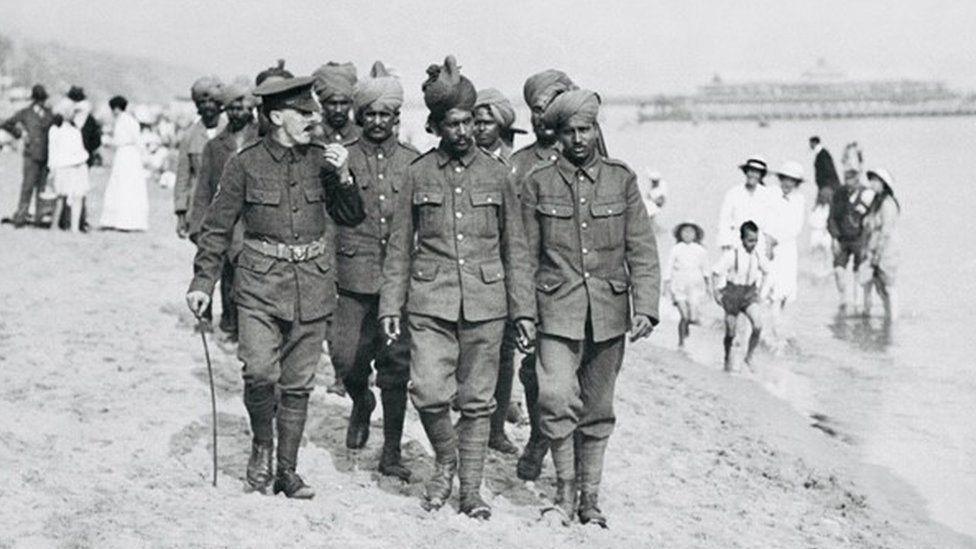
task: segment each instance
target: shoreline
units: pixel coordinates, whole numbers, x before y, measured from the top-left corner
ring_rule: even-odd
[[[673,336],[673,326],[666,320],[650,341],[629,346],[617,387],[617,428],[610,441],[600,502],[612,529],[554,527],[538,521],[539,511],[551,493],[554,475],[549,458],[540,481],[526,484],[514,478],[514,458],[489,452],[484,493],[496,514],[485,524],[456,515],[457,497],[434,515],[422,511],[418,499],[432,462],[415,411],[410,406],[403,445],[406,461],[419,479],[407,485],[378,475],[375,470],[382,439],[380,411],[373,416],[370,440],[365,450],[346,450],[343,443],[349,400],[326,394],[331,368],[320,369],[298,470],[320,494],[308,503],[244,493],[242,479],[250,443],[241,393],[240,367],[232,348],[210,339],[218,394],[219,487],[210,487],[210,408],[203,352],[182,298],[191,273],[192,247],[174,236],[168,191],[151,187],[151,231],[137,234],[98,232],[83,235],[0,226],[11,274],[0,279],[0,434],[0,491],[6,504],[0,514],[0,547],[70,546],[127,547],[319,546],[532,547],[976,547],[973,541],[931,520],[918,493],[887,470],[858,461],[852,449],[810,427],[810,421],[751,379],[731,377],[660,344]],[[10,182],[19,180],[19,157],[0,154],[0,175]],[[92,219],[96,219],[106,171],[94,172]],[[509,434],[520,446],[528,436],[525,426],[509,426]],[[4,187],[0,207],[6,212],[17,189]]]

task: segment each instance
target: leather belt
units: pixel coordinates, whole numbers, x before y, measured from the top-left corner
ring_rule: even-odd
[[[320,239],[307,244],[299,245],[289,245],[282,243],[275,243],[251,239],[245,239],[244,246],[263,255],[286,261],[295,263],[309,261],[326,253],[327,247],[324,239]]]

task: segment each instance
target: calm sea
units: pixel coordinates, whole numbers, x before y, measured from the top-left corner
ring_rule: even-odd
[[[795,347],[779,356],[764,353],[757,381],[794,405],[799,412],[820,417],[820,424],[851,444],[867,462],[886,467],[916,487],[927,500],[933,517],[958,530],[976,536],[976,341],[976,239],[972,219],[976,211],[976,163],[970,155],[976,148],[976,118],[774,122],[764,129],[753,123],[675,123],[635,124],[636,109],[617,107],[604,109],[602,121],[611,155],[627,162],[642,176],[645,169],[660,170],[670,187],[668,202],[658,221],[666,229],[683,220],[695,220],[705,227],[711,250],[722,193],[743,178],[735,167],[750,154],[762,154],[773,168],[788,158],[802,162],[812,178],[812,158],[806,142],[809,136],[819,134],[839,165],[844,144],[855,139],[862,145],[868,166],[888,167],[895,180],[894,189],[903,207],[899,234],[902,253],[898,282],[902,305],[902,320],[888,330],[877,316],[866,321],[837,314],[837,294],[832,282],[817,280],[809,255],[802,246],[799,299],[790,306],[788,323],[796,336]],[[695,359],[720,368],[719,329],[707,325],[690,351]],[[415,111],[405,113],[404,128],[422,128],[422,115]],[[669,331],[654,336],[660,344],[673,345],[675,335]],[[665,232],[658,237],[663,257],[673,242]],[[802,186],[809,205],[813,200],[813,183]],[[418,145],[428,145],[427,136],[415,133],[412,137]],[[528,128],[525,111],[518,116],[522,126]],[[800,246],[809,242],[806,229]]]

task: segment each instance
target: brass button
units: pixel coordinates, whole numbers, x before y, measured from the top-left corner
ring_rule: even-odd
[[[455,193],[457,194],[461,194],[463,192],[461,187],[456,187],[455,189]]]
[[[377,158],[379,159],[383,159],[384,157],[383,153],[381,152],[377,154]]]
[[[581,197],[580,199],[580,203],[583,204],[585,204],[587,201],[585,197]]]
[[[455,172],[458,173],[462,172],[464,168],[461,166],[456,166],[454,169]]]
[[[457,219],[461,219],[463,216],[462,212],[457,212],[456,211],[455,216]]]
[[[464,235],[459,233],[456,237],[458,241],[459,241],[463,240],[464,236]]]
[[[463,258],[459,258],[458,260],[458,264],[461,266],[463,266],[465,264],[465,260]]]
[[[584,272],[584,278],[588,279],[591,276],[589,272]]]
[[[384,194],[380,194],[378,197],[379,200],[382,201],[386,198]]]
[[[379,180],[383,180],[384,178],[384,174],[381,173],[377,176]]]
[[[293,206],[292,211],[294,212],[298,212],[299,209],[298,206]]]
[[[588,249],[586,248],[582,248],[582,252],[584,255],[588,254]]]
[[[386,223],[386,219],[385,217],[381,217],[379,221],[381,222],[379,223]]]
[[[587,229],[588,225],[585,221],[581,223],[581,228],[583,229]]]

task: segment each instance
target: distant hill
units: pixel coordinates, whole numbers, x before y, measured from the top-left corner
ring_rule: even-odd
[[[136,102],[168,103],[177,97],[187,97],[189,87],[200,74],[198,70],[167,64],[156,60],[74,48],[51,42],[42,42],[11,38],[0,33],[0,71],[13,78],[15,84],[27,87],[39,82],[45,85],[52,96],[62,95],[72,85],[82,85],[91,99],[104,100],[119,93]]]

